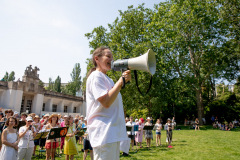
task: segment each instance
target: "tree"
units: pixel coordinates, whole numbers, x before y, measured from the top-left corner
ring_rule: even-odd
[[[8,72],[6,72],[3,78],[5,80],[3,81],[8,81],[8,76],[9,78]]]
[[[70,74],[72,79],[66,86],[64,92],[64,93],[68,94],[73,95],[75,96],[77,91],[79,91],[81,88],[81,83],[82,85],[81,78],[81,70],[80,63],[76,63],[73,69],[71,74]]]
[[[13,71],[9,74],[8,81],[14,81],[15,79],[15,72]]]
[[[94,29],[94,31],[85,35],[91,40],[89,44],[93,49],[91,52],[99,46],[105,45],[110,47],[113,53],[114,59],[120,59],[139,56],[146,52],[148,48],[152,48],[156,53],[157,65],[157,69],[153,79],[152,89],[148,95],[142,96],[136,92],[134,81],[130,84],[122,91],[124,107],[126,112],[131,112],[137,108],[147,108],[150,114],[163,115],[162,111],[174,113],[175,107],[180,106],[184,106],[183,103],[190,104],[196,106],[198,117],[201,123],[204,115],[203,90],[208,82],[212,85],[216,79],[224,77],[230,80],[236,78],[239,67],[239,55],[236,50],[230,52],[228,45],[233,49],[233,40],[237,38],[228,35],[227,22],[223,17],[224,9],[227,5],[222,5],[218,2],[213,0],[195,1],[172,0],[164,3],[160,3],[152,10],[144,7],[144,5],[140,5],[136,8],[130,5],[127,11],[120,11],[120,16],[113,23],[108,25],[108,29],[101,26]],[[148,73],[139,73],[140,88],[145,89],[148,84]],[[111,78],[116,80],[112,73],[107,73]],[[118,77],[121,73],[115,73]],[[232,18],[236,15],[232,13]]]
[[[220,18],[220,5],[215,1],[210,0],[200,1],[176,1],[178,0],[163,4],[163,2],[156,7],[156,12],[151,23],[149,28],[152,33],[150,35],[155,47],[159,48],[162,58],[174,67],[175,76],[180,78],[184,81],[195,91],[198,113],[198,117],[201,124],[204,113],[204,108],[203,103],[202,88],[206,81],[213,74],[217,79],[224,76],[228,73],[230,73],[232,77],[228,75],[226,76],[230,79],[235,78],[238,67],[236,59],[232,59],[231,53],[227,52],[223,52],[224,46],[228,41],[225,36],[226,36],[225,32],[221,29],[222,22]],[[227,67],[230,72],[225,72]]]
[[[4,81],[14,81],[15,79],[15,72],[13,71],[9,74],[7,71],[4,76],[4,78],[3,76]]]
[[[61,93],[61,79],[59,75],[54,82],[54,91]]]
[[[49,83],[48,87],[46,87],[47,90],[54,91],[54,81],[52,81],[52,78],[49,78]]]

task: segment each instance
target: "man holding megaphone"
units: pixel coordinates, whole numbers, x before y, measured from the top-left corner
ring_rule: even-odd
[[[88,75],[86,87],[87,116],[88,125],[87,126],[88,129],[90,142],[93,148],[94,156],[94,160],[118,160],[120,153],[120,141],[127,140],[126,128],[125,124],[123,107],[122,98],[120,92],[123,85],[123,78],[127,82],[131,80],[131,74],[130,69],[122,73],[122,77],[114,84],[113,80],[106,75],[107,71],[111,70],[111,62],[113,59],[112,53],[108,47],[101,47],[96,49],[93,53],[92,60],[95,67],[91,69]]]
[[[88,129],[90,142],[93,148],[94,158],[96,160],[119,160],[120,148],[120,141],[128,140],[126,130],[123,107],[122,98],[120,91],[125,84],[131,80],[131,70],[140,70],[148,72],[152,75],[155,73],[156,67],[155,53],[151,49],[145,54],[141,56],[134,58],[122,60],[118,60],[113,63],[113,56],[111,50],[107,47],[100,47],[93,52],[92,61],[95,67],[91,69],[88,75],[86,87],[87,116],[88,125],[87,126]],[[113,80],[109,78],[106,74],[110,69],[122,71],[122,77],[114,84]],[[137,77],[135,73],[135,78]]]

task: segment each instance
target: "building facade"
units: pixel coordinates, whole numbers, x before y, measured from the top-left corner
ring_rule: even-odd
[[[12,81],[8,82],[4,81],[0,81],[0,106],[4,109],[11,109],[14,111],[20,112],[35,113],[41,116],[43,114],[50,113],[48,114],[55,113],[64,115],[67,114],[75,115],[77,114],[86,115],[86,103],[83,97],[72,96],[56,92],[45,90],[44,87],[39,85],[39,75],[36,73],[40,70],[37,67],[33,68],[30,64],[26,69],[21,81],[19,80],[15,82]]]

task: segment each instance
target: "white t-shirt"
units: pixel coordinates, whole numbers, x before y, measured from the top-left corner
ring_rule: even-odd
[[[156,123],[154,127],[154,128],[156,131],[157,132],[161,132],[161,130],[162,124],[158,124]]]
[[[130,127],[131,125],[132,129],[131,131],[127,131],[127,134],[130,135],[134,135],[135,134],[134,129],[134,125],[136,125],[136,123],[134,122],[130,122],[130,121],[126,123],[127,124],[125,125]]]
[[[97,99],[107,94],[114,86],[114,82],[108,76],[103,73],[99,71],[95,71],[90,74],[87,80],[86,91],[87,114],[87,119],[88,123],[87,127],[89,135],[90,142],[93,147],[97,147],[109,143],[117,142],[127,140],[125,120],[124,117],[122,98],[120,92],[117,97],[113,103],[109,108],[104,108],[101,104]]]
[[[21,138],[20,139],[18,146],[20,148],[33,148],[34,146],[33,134],[31,130],[28,130],[24,136]],[[20,126],[19,133],[22,133],[26,131],[26,129],[28,129],[28,127],[24,126],[22,126],[21,128]],[[34,128],[34,132],[36,132],[35,128],[33,127]],[[29,145],[28,143],[29,141]]]

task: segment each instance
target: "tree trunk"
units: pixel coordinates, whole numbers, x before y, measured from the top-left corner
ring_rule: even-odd
[[[196,92],[197,107],[198,113],[198,118],[201,126],[203,123],[202,118],[204,117],[203,114],[204,116],[203,103],[202,95],[202,91],[201,87],[197,89]]]

